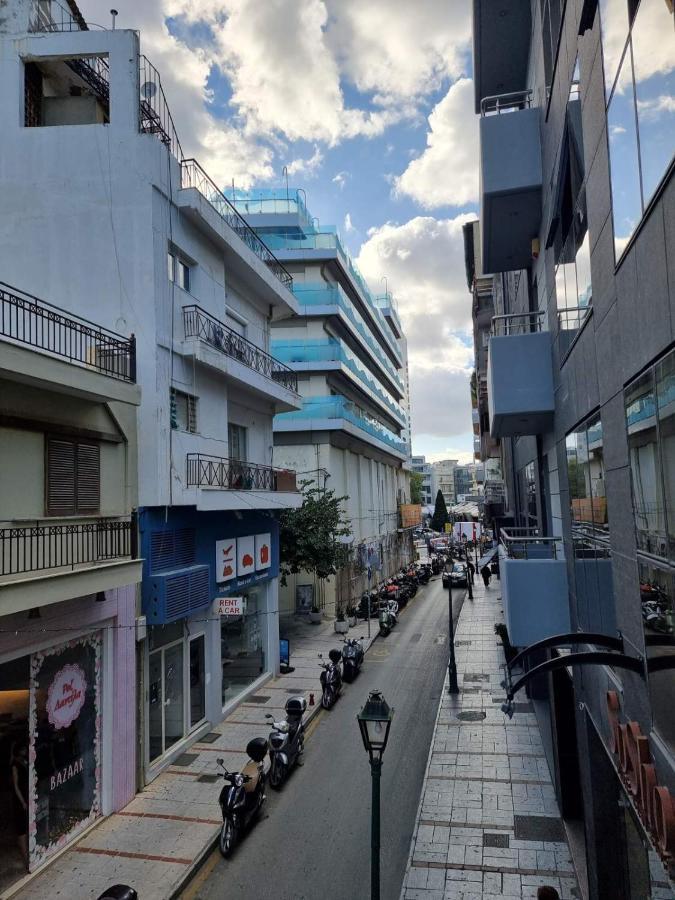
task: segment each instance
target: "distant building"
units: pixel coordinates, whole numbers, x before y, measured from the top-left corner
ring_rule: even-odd
[[[423,505],[432,505],[434,501],[434,497],[432,494],[432,465],[426,461],[425,456],[417,456],[413,455],[411,459],[411,465],[412,471],[421,474],[423,478],[421,489],[422,495],[422,501]]]
[[[444,497],[448,510],[455,502],[456,497],[455,482],[455,470],[459,464],[457,460],[448,459],[432,463],[432,475],[431,479],[432,497],[434,503],[439,489]]]

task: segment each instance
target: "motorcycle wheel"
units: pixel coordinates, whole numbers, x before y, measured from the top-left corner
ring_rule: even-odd
[[[299,735],[298,739],[298,743],[297,760],[301,764],[303,760],[305,747],[304,746],[304,732]]]
[[[279,759],[275,757],[272,762],[269,774],[269,782],[271,787],[276,790],[280,789],[283,783],[285,775],[285,766]]]
[[[219,848],[221,853],[224,858],[228,858],[231,854],[236,844],[237,836],[237,828],[233,819],[229,817],[224,819],[219,838]]]
[[[332,704],[332,700],[328,692],[324,691],[322,695],[322,707],[327,710],[331,708]]]

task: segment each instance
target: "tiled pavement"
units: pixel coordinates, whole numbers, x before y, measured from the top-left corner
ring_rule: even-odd
[[[211,731],[208,738],[191,746],[182,760],[177,760],[135,797],[125,809],[103,820],[22,889],[12,895],[23,900],[42,900],[46,897],[79,900],[98,897],[109,885],[121,882],[136,887],[142,900],[167,900],[176,894],[202,859],[214,847],[221,821],[218,799],[221,783],[212,778],[216,771],[216,758],[222,756],[228,769],[235,769],[246,763],[245,748],[251,737],[269,734],[269,724],[264,717],[267,712],[281,717],[287,699],[292,694],[314,695],[316,704],[308,709],[307,722],[320,710],[319,652],[326,658],[329,650],[340,644],[331,620],[313,626],[304,622],[290,621],[281,625],[282,635],[290,637],[293,672],[268,681]],[[377,620],[371,620],[372,640],[364,639],[364,646],[368,649],[377,634]],[[367,634],[367,623],[361,623],[349,633],[358,636]]]
[[[535,717],[524,695],[511,721],[500,710],[505,691],[500,687],[504,657],[493,625],[503,620],[498,583],[494,579],[490,588],[474,585],[474,601],[465,600],[456,631],[456,656],[461,694],[451,697],[447,692],[447,678],[439,709],[401,900],[496,900],[500,898],[535,898],[538,885],[555,886],[563,900],[580,897],[577,883]]]

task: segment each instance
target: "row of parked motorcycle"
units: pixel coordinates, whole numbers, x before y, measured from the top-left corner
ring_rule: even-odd
[[[279,790],[293,768],[302,764],[305,732],[303,717],[307,707],[305,697],[295,696],[288,699],[285,706],[286,717],[276,722],[271,714],[265,715],[271,722],[272,729],[268,738],[255,738],[248,743],[246,750],[250,760],[240,772],[231,772],[226,769],[222,758],[216,760],[225,783],[219,797],[223,821],[219,841],[220,851],[224,857],[229,857],[247,827],[258,817],[266,799],[265,788],[267,780],[272,788]],[[379,617],[380,634],[387,636],[396,623],[399,611],[416,593],[419,585],[428,583],[433,571],[432,563],[418,563],[402,570],[396,575],[362,596],[358,614],[364,620],[370,615]],[[330,649],[327,661],[319,654],[321,669],[321,706],[328,710],[335,704],[341,693],[343,682],[350,683],[356,678],[364,661],[364,649],[361,639],[344,639],[342,649]],[[265,772],[264,761],[269,754],[269,770]]]

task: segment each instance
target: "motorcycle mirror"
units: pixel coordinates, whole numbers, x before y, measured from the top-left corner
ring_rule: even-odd
[[[265,718],[268,719],[273,719],[273,715],[271,714],[265,714]]]
[[[224,766],[224,758],[217,758],[216,762],[217,762],[218,765],[223,766]]]
[[[324,654],[320,653],[318,654],[318,658],[322,659]]]

